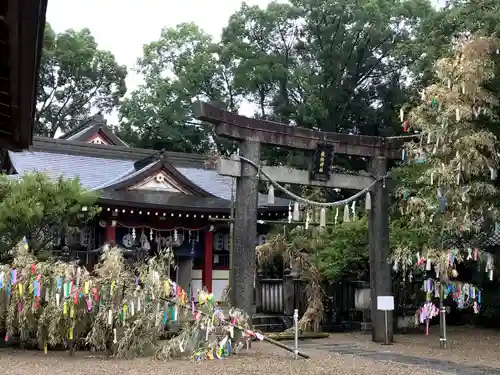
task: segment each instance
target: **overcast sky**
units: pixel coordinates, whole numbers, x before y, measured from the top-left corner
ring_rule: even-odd
[[[125,64],[129,69],[127,84],[128,90],[132,90],[140,83],[140,79],[132,70],[137,58],[142,55],[142,45],[158,40],[162,27],[172,27],[183,22],[194,22],[207,32],[218,38],[229,17],[241,6],[241,1],[235,0],[217,0],[213,1],[199,0],[182,0],[178,1],[154,0],[48,0],[47,20],[56,32],[61,32],[70,28],[79,29],[86,27],[90,29],[101,49],[109,50],[113,53],[120,64]],[[246,4],[266,7],[272,0],[246,0]],[[253,112],[252,106],[246,105],[240,112],[250,116]],[[115,113],[108,119],[111,124],[117,124],[117,117]]]

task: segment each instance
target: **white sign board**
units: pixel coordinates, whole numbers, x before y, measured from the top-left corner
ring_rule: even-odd
[[[377,308],[378,310],[387,311],[393,311],[395,307],[394,306],[394,297],[392,296],[377,296]]]
[[[358,309],[366,309],[370,308],[371,304],[371,290],[368,288],[364,289],[356,289],[355,292],[355,308]]]

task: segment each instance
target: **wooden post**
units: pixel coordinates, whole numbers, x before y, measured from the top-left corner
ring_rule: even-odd
[[[372,190],[372,208],[369,215],[370,264],[371,311],[372,323],[372,340],[375,342],[385,342],[385,324],[384,311],[377,311],[377,296],[392,296],[392,278],[390,265],[388,261],[389,257],[389,234],[388,211],[388,190],[383,179],[376,184]],[[375,157],[371,162],[371,172],[377,179],[387,174],[387,159],[383,157]],[[387,312],[388,318],[388,334],[389,342],[393,342],[393,311]]]
[[[116,227],[114,226],[113,225],[112,221],[108,221],[106,226],[105,237],[105,241],[109,243],[112,243],[116,242]]]
[[[257,232],[258,185],[259,180],[258,171],[250,164],[242,162],[241,175],[237,182],[236,189],[234,228],[234,242],[233,253],[231,259],[232,279],[233,285],[231,285],[231,301],[232,305],[245,311],[248,315],[251,322],[251,318],[253,303],[253,291],[255,267],[255,251]],[[249,159],[258,164],[260,163],[260,143],[249,140],[245,140],[240,143],[239,151],[241,156]]]
[[[213,232],[207,230],[205,233],[204,243],[204,247],[202,275],[202,286],[206,287],[208,292],[210,293],[212,292],[213,266]]]

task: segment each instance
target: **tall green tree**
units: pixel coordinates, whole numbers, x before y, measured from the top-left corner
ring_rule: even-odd
[[[250,102],[256,107],[255,116],[327,131],[358,132],[378,135],[383,128],[400,128],[393,109],[406,101],[411,89],[405,82],[410,74],[409,68],[422,60],[422,54],[425,50],[420,33],[435,11],[427,0],[409,0],[402,3],[394,0],[378,0],[361,4],[352,0],[340,0],[332,3],[321,0],[295,0],[288,4],[272,3],[265,9],[243,5],[230,19],[222,34],[221,41],[217,43],[194,24],[185,24],[163,30],[160,39],[146,46],[138,65],[145,82],[123,103],[120,113],[122,117],[121,135],[130,143],[143,147],[166,148],[182,151],[205,151],[211,146],[219,147],[223,143],[215,138],[210,127],[194,125],[191,109],[192,101],[201,99],[214,102],[226,109],[237,111],[242,101]],[[281,156],[270,153],[271,158]]]
[[[192,111],[192,102],[196,100],[211,101],[231,110],[237,110],[239,97],[233,86],[232,71],[219,52],[218,46],[214,44],[212,38],[193,23],[183,23],[174,28],[167,28],[162,31],[160,39],[145,46],[143,55],[138,62],[138,71],[144,76],[144,83],[131,93],[131,96],[123,101],[120,111],[122,121],[120,135],[127,141],[136,146],[159,149],[166,148],[172,151],[197,152],[208,151],[214,140],[210,129],[195,122]]]
[[[405,101],[405,87],[400,81],[405,79],[403,70],[413,64],[423,52],[422,46],[414,40],[427,20],[434,12],[429,2],[412,0],[403,2],[388,0],[369,1],[362,3],[350,0],[333,1],[311,0],[295,0],[288,4],[272,3],[265,9],[243,5],[239,12],[232,16],[223,34],[222,42],[233,54],[239,63],[235,72],[236,81],[247,93],[246,98],[255,103],[260,117],[267,117],[327,131],[360,132],[367,134],[378,134],[380,128],[394,126],[393,106]]]
[[[117,107],[119,99],[126,93],[125,79],[127,74],[126,67],[118,64],[113,54],[108,51],[100,50],[89,29],[75,30],[71,29],[57,35],[48,23],[46,27],[40,73],[39,89],[37,95],[37,105],[35,129],[36,134],[50,137],[54,137],[57,131],[66,132],[78,126],[89,117],[91,112],[97,109],[105,113],[109,112]]]

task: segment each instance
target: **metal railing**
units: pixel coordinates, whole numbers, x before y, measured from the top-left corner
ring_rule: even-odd
[[[283,281],[283,279],[261,279],[256,286],[261,289],[256,291],[256,293],[260,293],[260,298],[257,299],[257,311],[261,313],[278,314],[282,314],[284,309]]]

